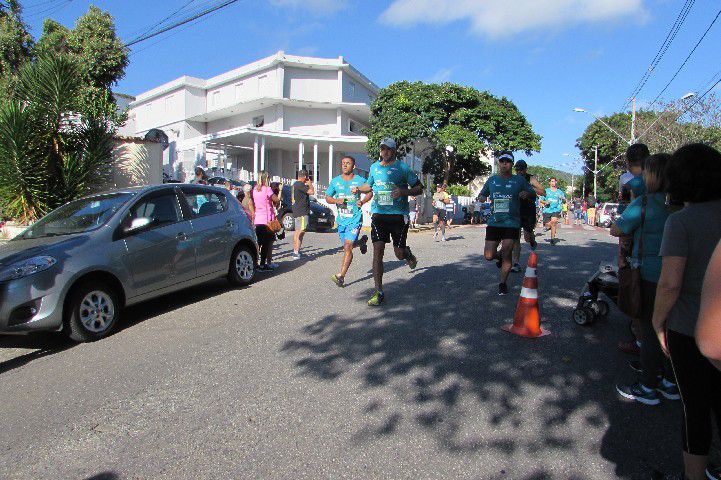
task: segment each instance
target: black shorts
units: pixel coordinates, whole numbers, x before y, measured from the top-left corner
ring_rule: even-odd
[[[521,216],[521,228],[525,231],[532,235],[533,235],[536,224],[536,218],[533,216]]]
[[[498,242],[502,240],[520,240],[520,228],[500,227],[488,226],[486,229],[486,235],[485,240],[487,241]]]
[[[408,230],[409,229],[408,216],[403,215],[385,214],[373,214],[371,224],[371,239],[372,243],[382,242],[385,243],[390,243],[392,238],[393,246],[399,248],[405,248]]]
[[[543,224],[545,225],[551,222],[552,217],[554,217],[558,219],[562,217],[560,212],[555,212],[557,213],[544,213],[543,216]]]
[[[446,219],[446,210],[441,208],[434,208],[434,215],[436,215],[439,221],[445,221]]]

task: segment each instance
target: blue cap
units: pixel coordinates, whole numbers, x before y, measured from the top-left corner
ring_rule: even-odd
[[[510,152],[504,152],[498,157],[498,161],[505,160],[509,160],[512,164],[514,161],[514,157],[512,153]]]
[[[393,138],[387,137],[380,144],[380,146],[385,146],[392,150],[396,150],[397,146],[396,142]]]

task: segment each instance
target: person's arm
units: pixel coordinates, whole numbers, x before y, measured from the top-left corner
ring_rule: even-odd
[[[255,206],[253,197],[252,192],[252,191],[248,193],[249,197],[248,209],[253,217],[254,219],[255,215]]]
[[[668,356],[668,351],[666,337],[666,327],[668,315],[678,299],[681,289],[687,259],[684,257],[664,256],[662,262],[662,269],[660,279],[658,283],[652,321],[655,330],[664,353]]]
[[[536,194],[534,187],[528,182],[526,182],[521,192],[519,192],[519,198],[524,199],[530,199],[535,198]]]
[[[610,228],[610,234],[615,237],[619,237],[632,235],[634,231],[640,227],[642,211],[642,206],[637,200],[626,208],[622,215],[617,218]]]
[[[721,296],[718,292],[721,292],[721,242],[719,242],[713,254],[706,272],[701,298],[701,308],[696,330],[696,341],[701,353],[709,359],[717,369],[721,370]]]
[[[481,203],[485,203],[487,200],[490,194],[490,190],[487,181],[482,188],[477,198]]]
[[[535,175],[531,175],[530,178],[530,184],[537,196],[541,196],[545,194],[545,190],[540,184],[537,179]]]
[[[309,195],[313,195],[315,192],[314,186],[312,182],[311,181],[307,181],[306,186],[307,187],[306,192]]]
[[[336,191],[334,186],[332,182],[326,190],[325,201],[329,204],[339,204],[342,203],[337,201],[339,200],[335,198]],[[343,204],[344,202],[346,200],[343,200]]]

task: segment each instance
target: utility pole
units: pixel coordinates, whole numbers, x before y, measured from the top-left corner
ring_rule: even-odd
[[[598,146],[595,146],[594,170],[593,172],[594,174],[594,202],[596,201],[597,197],[597,187],[598,159]]]
[[[631,130],[631,136],[629,144],[631,145],[635,143],[636,138],[635,133],[636,108],[636,99],[634,96],[632,99],[632,109]]]

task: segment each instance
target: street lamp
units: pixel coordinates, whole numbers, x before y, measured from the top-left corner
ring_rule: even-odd
[[[626,143],[630,145],[634,143],[633,132],[635,120],[635,100],[634,103],[634,110],[632,120],[632,136],[631,141],[627,139],[607,123],[599,117],[583,108],[577,107],[573,109],[574,112],[583,113],[587,113],[592,116],[601,123],[614,133]]]
[[[655,121],[640,134],[639,137],[640,138],[646,134],[661,118],[664,115],[660,114],[659,114]],[[680,98],[681,102],[689,99],[695,97],[696,93],[697,92],[688,92]],[[677,117],[677,120],[683,113],[682,111],[682,114]]]

